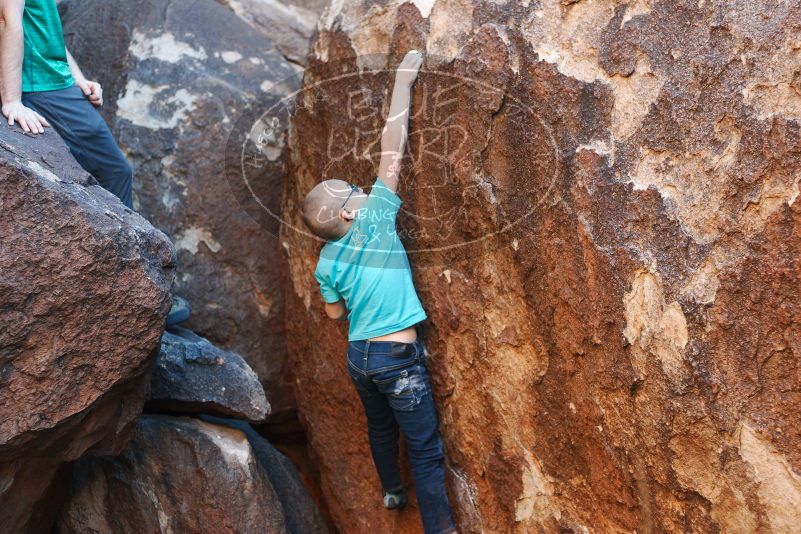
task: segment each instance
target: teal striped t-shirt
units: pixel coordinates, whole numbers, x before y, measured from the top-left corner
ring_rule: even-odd
[[[368,198],[359,210],[347,233],[337,240],[328,241],[322,248],[314,274],[325,302],[332,303],[344,299],[348,311],[349,329],[348,340],[353,341],[382,336],[401,330],[418,323],[427,317],[414,287],[411,269],[405,249],[397,233],[396,219],[402,200],[377,177]]]
[[[25,0],[23,15],[24,53],[22,68],[22,92],[49,91],[71,87],[74,83],[68,64],[62,26],[55,0]]]

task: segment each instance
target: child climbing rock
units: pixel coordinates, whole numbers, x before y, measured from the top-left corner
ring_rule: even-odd
[[[404,432],[422,521],[426,534],[456,533],[444,484],[444,455],[426,363],[427,354],[414,326],[427,317],[415,290],[408,258],[396,231],[396,217],[402,201],[397,194],[400,165],[406,144],[410,103],[410,92],[422,61],[422,54],[414,50],[407,53],[397,69],[386,125],[382,131],[380,170],[368,196],[360,187],[335,179],[328,179],[315,186],[305,197],[302,215],[305,223],[314,234],[325,239],[315,273],[329,318],[349,320],[348,372],[364,406],[372,455],[383,489],[385,508],[401,508],[406,502],[406,489],[401,480],[398,458],[399,429]]]

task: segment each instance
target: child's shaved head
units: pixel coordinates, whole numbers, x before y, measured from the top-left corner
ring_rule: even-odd
[[[329,240],[337,239],[343,235],[347,229],[347,225],[339,214],[343,203],[351,191],[349,184],[342,180],[330,179],[317,184],[305,197],[302,210],[302,217],[305,223],[312,233],[324,239]]]

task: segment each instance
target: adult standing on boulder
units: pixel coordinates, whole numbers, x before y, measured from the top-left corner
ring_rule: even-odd
[[[99,83],[87,80],[65,46],[61,22],[55,0],[0,0],[0,99],[2,103],[2,113],[12,126],[16,121],[25,132],[37,134],[52,125],[65,142],[80,165],[97,179],[100,185],[118,197],[127,208],[132,208],[132,168],[115,141],[110,130],[96,108],[103,104],[102,89]],[[190,311],[188,301],[173,294],[172,306],[166,321],[167,327],[189,319]]]
[[[127,207],[132,208],[132,168],[116,143],[107,125],[96,108],[103,104],[102,87],[96,82],[87,80],[65,46],[61,22],[55,0],[0,0],[0,96],[3,114],[12,126],[16,121],[26,133],[42,133],[45,127],[52,126],[64,140],[75,158],[85,170],[94,176],[103,187],[117,196]]]

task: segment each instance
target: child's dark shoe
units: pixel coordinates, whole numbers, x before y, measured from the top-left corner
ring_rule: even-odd
[[[385,508],[390,509],[400,509],[404,507],[407,501],[407,492],[405,486],[402,489],[396,492],[390,492],[384,491],[383,501]]]
[[[179,324],[187,320],[190,316],[190,307],[188,302],[183,298],[174,294],[172,297],[172,305],[166,319],[166,326],[169,327]]]

